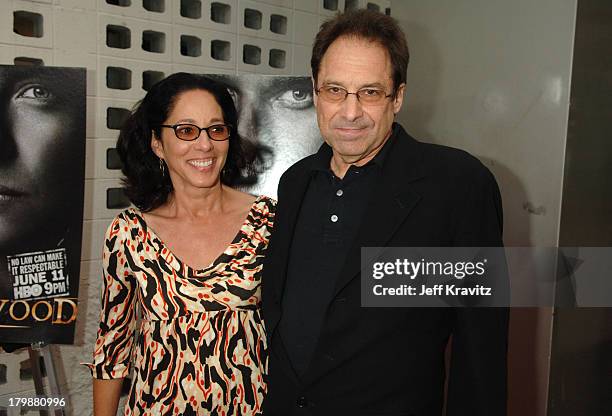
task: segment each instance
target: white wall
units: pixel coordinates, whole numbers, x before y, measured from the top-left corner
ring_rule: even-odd
[[[554,246],[558,244],[559,224],[569,102],[569,93],[576,9],[576,0],[435,0],[399,0],[391,2],[391,9],[406,33],[411,50],[405,105],[398,119],[417,138],[465,149],[481,159],[496,176],[503,196],[505,241],[507,246]],[[552,314],[550,310],[514,310],[511,315],[509,414],[525,416],[545,414]]]

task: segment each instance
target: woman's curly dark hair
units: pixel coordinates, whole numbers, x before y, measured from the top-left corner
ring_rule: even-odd
[[[146,95],[137,105],[121,128],[117,144],[117,149],[122,165],[124,191],[132,203],[142,211],[149,211],[163,204],[174,189],[170,178],[160,170],[160,160],[151,149],[152,133],[161,138],[161,125],[165,122],[175,103],[176,99],[181,93],[192,90],[204,90],[212,94],[221,108],[225,124],[232,125],[232,130],[226,162],[221,175],[221,183],[228,185],[232,185],[250,174],[256,154],[252,145],[244,141],[238,134],[238,118],[236,108],[230,94],[224,85],[205,76],[185,73],[178,73],[171,75],[152,86]]]

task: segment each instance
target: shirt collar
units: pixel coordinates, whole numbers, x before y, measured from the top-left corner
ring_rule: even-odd
[[[382,168],[389,152],[389,150],[392,146],[392,142],[395,141],[400,126],[397,123],[393,123],[390,136],[382,147],[372,160],[369,161],[365,166],[369,166],[374,165]],[[314,171],[329,171],[331,158],[333,153],[332,149],[328,144],[324,142],[315,155],[314,162],[311,168]]]

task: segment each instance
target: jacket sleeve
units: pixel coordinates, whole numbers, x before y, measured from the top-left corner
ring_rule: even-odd
[[[477,308],[456,308],[452,337],[450,373],[447,400],[447,416],[506,416],[507,376],[508,308]],[[454,245],[458,247],[502,247],[502,228],[503,220],[501,196],[496,182],[492,174],[480,164],[470,180],[465,200],[457,212]]]

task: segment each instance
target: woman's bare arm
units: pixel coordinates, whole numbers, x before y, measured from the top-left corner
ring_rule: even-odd
[[[124,379],[122,377],[117,379],[93,379],[93,394],[94,416],[116,416],[120,397],[122,384]]]

